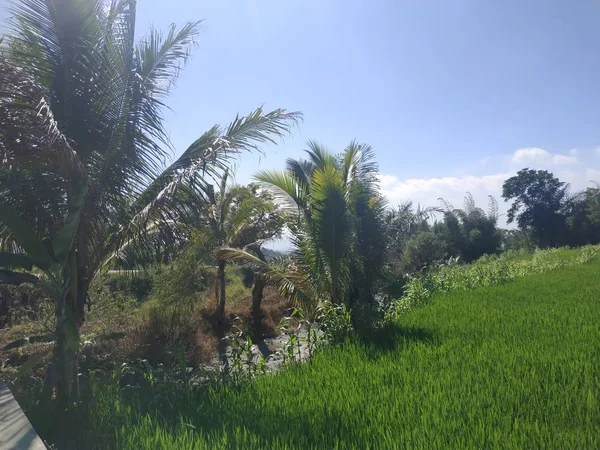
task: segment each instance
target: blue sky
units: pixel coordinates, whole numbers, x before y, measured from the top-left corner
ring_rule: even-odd
[[[139,1],[139,32],[153,24],[159,28],[193,19],[205,19],[198,46],[173,95],[168,120],[173,142],[180,151],[211,124],[228,122],[238,112],[243,113],[260,104],[302,111],[306,119],[292,137],[262,160],[261,167],[282,167],[286,156],[299,157],[307,139],[315,139],[338,151],[354,138],[371,144],[376,150],[383,176],[383,187],[392,204],[408,197],[423,203],[434,203],[443,195],[457,206],[468,189],[483,203],[489,193],[498,195],[503,178],[524,166],[549,168],[578,188],[593,178],[600,180],[600,155],[594,150],[600,146],[600,40],[597,35],[600,18],[600,1],[580,0],[575,2],[507,0],[497,2],[474,0],[446,1],[314,1],[310,0]],[[237,178],[245,183],[258,168],[259,158],[244,157]]]
[[[261,158],[260,168],[282,168],[286,157],[300,157],[306,141],[313,138],[338,151],[353,139],[369,143],[375,148],[382,173],[382,186],[391,204],[407,198],[433,205],[441,195],[459,207],[467,190],[483,203],[489,193],[499,196],[502,181],[523,166],[549,168],[579,189],[591,179],[600,179],[600,49],[597,32],[600,21],[599,0],[556,1],[552,0],[363,1],[281,0],[140,0],[138,4],[138,26],[140,38],[151,24],[159,28],[190,20],[205,19],[199,43],[171,98],[167,120],[172,140],[179,153],[213,123],[224,123],[262,103],[268,110],[280,107],[304,112],[305,121],[285,143]],[[259,157],[243,157],[237,179],[246,183],[259,168]]]

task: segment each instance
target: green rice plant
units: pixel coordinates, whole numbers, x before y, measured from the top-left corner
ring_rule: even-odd
[[[69,417],[71,429],[82,430],[77,448],[162,449],[380,449],[591,449],[600,448],[600,328],[600,317],[598,264],[594,262],[516,278],[505,284],[435,293],[424,307],[414,309],[367,336],[355,337],[316,353],[308,364],[293,364],[276,374],[257,377],[247,383],[217,384],[184,390],[160,382],[137,389],[122,389],[113,383],[92,383],[91,393]],[[47,438],[56,427],[50,415],[30,415],[38,433]]]
[[[530,259],[515,258],[515,252],[510,252],[500,255],[487,255],[470,265],[447,265],[435,270],[425,271],[410,278],[406,284],[404,295],[400,298],[391,302],[386,312],[387,320],[395,320],[412,309],[423,305],[428,302],[433,294],[441,292],[461,291],[505,283],[514,279],[567,267],[584,264],[595,259],[600,251],[600,246],[586,246],[579,249],[557,248],[535,251]]]

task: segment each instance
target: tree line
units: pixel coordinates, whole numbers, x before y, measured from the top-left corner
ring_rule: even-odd
[[[387,212],[387,220],[391,262],[397,274],[414,272],[432,263],[446,260],[452,256],[469,263],[485,254],[494,254],[507,250],[513,250],[596,244],[600,242],[600,188],[596,186],[571,194],[567,183],[561,181],[549,171],[525,168],[503,182],[502,199],[510,204],[506,219],[508,224],[515,224],[515,228],[500,228],[497,200],[491,196],[487,211],[477,206],[471,194],[467,193],[463,208],[458,209],[442,199],[440,207],[415,208],[411,202],[407,202]]]

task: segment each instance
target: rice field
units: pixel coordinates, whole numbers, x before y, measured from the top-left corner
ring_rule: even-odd
[[[338,348],[325,350],[308,363],[234,387],[222,385],[203,392],[181,390],[123,393],[116,387],[96,387],[78,420],[87,447],[134,449],[365,449],[600,449],[600,264],[593,262],[517,279],[501,285],[436,294],[427,305],[404,314],[391,326]]]

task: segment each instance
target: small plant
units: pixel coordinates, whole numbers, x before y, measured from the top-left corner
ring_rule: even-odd
[[[257,356],[255,352],[255,346],[251,336],[251,333],[241,318],[236,317],[232,326],[232,331],[226,339],[230,345],[230,352],[227,356],[228,362],[227,366],[223,368],[222,373],[224,380],[236,383],[244,380],[253,378],[257,375],[266,373],[267,358],[261,355]]]
[[[353,330],[351,312],[346,305],[335,305],[330,302],[323,302],[317,310],[317,321],[320,325],[323,332],[325,341],[332,345],[336,345],[345,341],[350,335]]]
[[[287,335],[288,339],[283,345],[281,352],[280,350],[284,366],[286,364],[301,361],[301,345],[300,332],[304,323],[304,315],[302,311],[298,309],[294,309],[291,315],[283,318],[277,327],[280,334]]]

